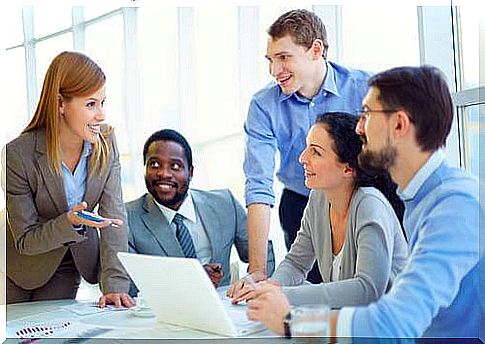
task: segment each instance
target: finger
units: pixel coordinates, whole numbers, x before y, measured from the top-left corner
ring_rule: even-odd
[[[233,296],[234,284],[230,286],[226,293],[226,296],[230,298],[234,297]]]
[[[71,208],[71,211],[78,211],[83,210],[87,208],[87,203],[84,201],[76,205]]]
[[[122,303],[125,307],[129,308],[135,306],[135,303],[133,299],[127,294],[122,294],[121,297]]]
[[[124,222],[122,220],[118,219],[107,219],[114,224],[115,224],[120,227],[122,226]]]
[[[257,319],[256,315],[256,311],[253,310],[248,308],[247,311],[247,316],[249,320],[255,320]]]
[[[101,296],[98,302],[98,306],[99,308],[103,308],[106,307],[106,298],[105,296]]]
[[[237,303],[244,301],[248,301],[255,298],[256,296],[255,292],[253,290],[249,290],[248,292],[233,300],[236,304]]]
[[[227,296],[231,298],[233,298],[235,295],[237,291],[237,290],[241,289],[240,284],[241,284],[241,280],[239,280],[231,285],[231,286],[227,292]]]
[[[246,300],[246,296],[253,290],[248,286],[245,286],[244,288],[235,293],[235,294],[232,301],[233,303],[234,304]]]
[[[120,294],[114,294],[111,299],[112,303],[113,302],[115,306],[115,308],[120,308],[122,305],[121,299],[119,295]]]
[[[266,282],[260,282],[257,284],[255,289],[256,297],[258,297],[258,296],[268,292],[274,291],[280,288],[281,287],[272,284],[265,281]]]

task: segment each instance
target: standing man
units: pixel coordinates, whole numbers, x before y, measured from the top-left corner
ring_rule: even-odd
[[[418,337],[467,337],[478,338],[480,329],[484,329],[484,305],[480,303],[480,278],[479,263],[485,264],[483,253],[479,252],[479,234],[483,235],[484,210],[480,204],[478,196],[478,181],[462,170],[448,165],[441,150],[445,143],[453,121],[453,104],[447,84],[440,71],[433,67],[400,67],[380,73],[370,79],[370,89],[364,100],[362,115],[356,131],[363,137],[363,149],[359,157],[359,162],[363,168],[379,168],[388,170],[399,187],[399,194],[405,205],[404,225],[409,244],[410,254],[406,265],[396,280],[391,290],[378,301],[366,307],[344,308],[331,318],[331,334],[340,336],[397,338]],[[280,288],[264,282],[256,287],[256,299],[249,301],[249,318],[260,320],[273,330],[290,335],[291,321],[288,302]]]
[[[304,149],[307,133],[319,114],[336,111],[352,113],[359,108],[366,92],[368,75],[361,71],[348,69],[327,60],[328,41],[325,28],[320,18],[315,14],[306,10],[292,10],[279,17],[268,30],[269,34],[266,57],[269,63],[269,70],[275,81],[258,92],[253,96],[244,128],[247,137],[244,166],[246,181],[246,203],[248,210],[248,225],[250,270],[257,281],[267,277],[266,264],[266,246],[270,225],[270,209],[274,204],[273,177],[275,169],[275,153],[279,151],[280,165],[276,175],[284,186],[279,209],[280,223],[285,235],[285,243],[288,250],[295,239],[308,198],[309,192],[304,183],[304,171],[297,159]],[[307,279],[314,283],[321,283],[321,278],[315,264]]]
[[[230,253],[234,244],[241,260],[247,263],[248,259],[247,219],[245,210],[228,189],[207,191],[189,188],[194,168],[192,162],[192,150],[186,139],[175,130],[165,129],[153,133],[147,140],[144,146],[143,153],[145,168],[145,182],[148,192],[139,198],[126,204],[127,215],[130,230],[129,237],[129,252],[152,255],[197,258],[203,265],[215,287],[229,284],[231,278],[230,269]],[[272,272],[274,268],[274,257],[271,243],[269,244],[268,269]],[[129,291],[132,296],[136,295],[136,289],[133,283]]]

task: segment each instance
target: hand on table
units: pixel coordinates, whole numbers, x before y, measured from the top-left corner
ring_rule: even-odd
[[[123,307],[130,308],[136,305],[133,299],[126,293],[109,293],[100,297],[98,304],[99,307],[102,308],[106,307],[106,305],[112,304],[117,308]]]
[[[285,316],[290,312],[290,305],[288,300],[281,287],[269,282],[264,281],[257,284],[253,292],[255,296],[248,301],[248,308],[247,313],[249,319],[259,321],[265,325],[266,327],[275,332],[284,335],[284,326],[283,324]]]
[[[218,287],[223,276],[222,267],[223,266],[219,263],[210,263],[203,265],[203,266],[215,288],[217,288]]]

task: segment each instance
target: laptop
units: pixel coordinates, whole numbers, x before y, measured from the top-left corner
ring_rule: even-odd
[[[199,261],[195,259],[157,256],[118,252],[118,257],[138,289],[143,292],[143,297],[157,317],[158,321],[232,337],[245,336],[262,330],[266,327],[259,322],[248,320],[246,313],[246,305],[232,305],[229,299],[225,296],[225,292],[216,290]]]

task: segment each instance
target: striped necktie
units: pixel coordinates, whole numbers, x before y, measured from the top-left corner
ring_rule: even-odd
[[[172,221],[176,224],[176,236],[183,251],[186,258],[196,258],[196,254],[193,242],[190,234],[186,226],[183,221],[183,216],[177,213]]]

